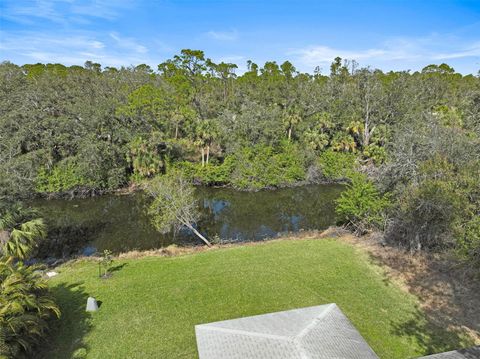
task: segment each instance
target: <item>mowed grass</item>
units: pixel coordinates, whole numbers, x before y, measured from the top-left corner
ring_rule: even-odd
[[[98,278],[98,263],[91,261],[81,261],[60,268],[60,274],[49,281],[62,309],[62,317],[51,338],[49,350],[41,354],[44,358],[70,358],[76,349],[87,348],[88,358],[197,358],[194,325],[204,323],[334,302],[338,304],[378,355],[382,358],[408,358],[434,351],[450,349],[463,343],[461,338],[430,325],[418,309],[414,298],[387,281],[379,268],[372,264],[364,252],[340,241],[327,239],[323,240],[273,241],[256,245],[214,250],[176,257],[152,257],[115,261],[117,269],[111,278],[104,280]],[[92,314],[85,313],[86,298],[90,295],[102,302],[100,310]]]

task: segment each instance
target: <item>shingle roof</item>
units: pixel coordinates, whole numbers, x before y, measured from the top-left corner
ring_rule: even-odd
[[[322,305],[261,315],[197,325],[195,328],[199,355],[200,359],[348,359],[379,359],[348,319],[335,304]],[[417,359],[480,359],[480,346],[422,357]]]
[[[437,354],[435,354],[419,358],[417,359],[479,359],[480,357],[480,346],[478,346],[468,349],[464,349],[453,351]]]
[[[335,304],[323,305],[230,320],[199,325],[195,326],[199,355],[200,359],[328,359],[334,358],[341,359],[377,359],[377,356],[342,312]]]

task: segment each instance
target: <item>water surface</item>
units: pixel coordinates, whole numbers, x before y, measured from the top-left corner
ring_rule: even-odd
[[[275,237],[283,233],[304,230],[320,230],[334,224],[334,201],[342,190],[342,185],[308,185],[306,186],[256,192],[242,192],[227,188],[197,187],[196,194],[202,216],[196,226],[207,238],[226,241],[249,241]],[[127,195],[108,195],[90,198],[67,200],[37,200],[33,203],[49,221],[50,233],[48,242],[42,246],[40,256],[48,256],[59,257],[78,253],[89,254],[107,249],[117,253],[135,249],[144,250],[163,247],[173,243],[190,244],[202,243],[188,231],[177,233],[159,234],[151,225],[145,209],[149,201],[142,192]]]

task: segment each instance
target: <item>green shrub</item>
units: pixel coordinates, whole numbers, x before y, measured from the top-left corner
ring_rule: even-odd
[[[342,180],[348,179],[353,176],[356,171],[357,165],[357,157],[355,154],[346,152],[337,152],[330,149],[321,153],[321,154],[318,160],[318,165],[321,171],[322,175],[324,179],[333,181]]]
[[[278,187],[288,185],[305,179],[305,167],[304,158],[296,146],[290,143],[286,142],[277,147],[262,145],[244,148],[235,155],[235,164],[232,176],[232,183],[234,187],[241,189],[259,189],[269,187]]]
[[[462,258],[472,262],[475,266],[480,266],[480,216],[477,215],[472,218],[466,223],[465,228],[464,234],[459,240],[457,244],[458,248],[458,252]]]
[[[376,144],[370,144],[363,149],[363,154],[365,158],[372,160],[374,164],[379,165],[385,162],[386,158],[386,152],[385,148],[380,146]]]
[[[336,206],[335,210],[338,223],[350,227],[358,234],[363,234],[374,228],[383,229],[385,218],[384,214],[390,203],[387,197],[380,194],[374,184],[363,175],[357,174],[352,177],[351,183],[347,185],[347,188],[336,201]]]
[[[86,181],[85,186],[98,189],[114,189],[127,184],[127,170],[128,164],[126,154],[122,148],[115,144],[104,141],[92,142],[85,145],[74,159],[78,165],[78,172]]]
[[[50,318],[59,317],[60,312],[48,290],[46,281],[42,278],[37,266],[25,266],[22,261],[14,262],[12,257],[1,257],[0,262],[0,358],[20,358],[32,355],[34,349],[46,336],[49,326]]]
[[[84,148],[74,157],[70,157],[57,163],[52,169],[41,168],[37,174],[36,183],[36,192],[60,192],[82,187],[93,189],[110,189],[117,188],[127,183],[126,169],[127,165],[126,155],[117,147],[103,142],[97,143],[89,143],[88,147]]]
[[[72,355],[72,359],[83,359],[87,358],[87,353],[88,355],[87,349],[82,347],[74,351]]]
[[[464,232],[465,220],[471,217],[472,205],[468,199],[474,195],[468,187],[471,180],[470,176],[465,177],[449,160],[442,156],[437,155],[421,163],[418,169],[418,181],[409,183],[397,200],[397,208],[392,222],[388,227],[387,237],[397,243],[402,244],[412,249],[420,249],[441,250],[455,247],[456,239],[461,238]]]
[[[228,155],[222,164],[210,163],[203,166],[199,163],[193,163],[185,161],[177,163],[173,166],[180,170],[186,178],[198,183],[207,184],[230,184],[239,189],[259,189],[269,187],[276,187],[288,185],[305,179],[305,164],[304,158],[296,146],[290,143],[286,142],[278,146],[257,145],[257,146],[243,148],[234,154]]]
[[[77,166],[70,161],[64,161],[59,163],[50,170],[48,170],[44,167],[41,168],[37,176],[37,183],[36,188],[37,192],[45,192],[49,193],[54,192],[58,192],[70,190],[76,187],[87,185],[88,181],[80,174]]]
[[[197,183],[201,183],[207,185],[217,185],[228,184],[230,181],[232,172],[235,165],[235,157],[231,155],[226,157],[223,163],[209,163],[203,166],[199,163],[194,163],[186,161],[180,162],[175,164],[174,167],[182,172],[185,178]]]

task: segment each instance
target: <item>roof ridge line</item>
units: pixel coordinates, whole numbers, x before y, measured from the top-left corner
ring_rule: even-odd
[[[310,359],[310,357],[301,343],[300,340],[310,332],[316,324],[324,318],[336,305],[335,303],[331,303],[321,314],[312,320],[312,322],[303,329],[293,338],[293,342],[295,346],[300,354],[302,359]]]
[[[316,324],[324,318],[327,314],[331,312],[331,310],[336,306],[335,302],[328,305],[328,306],[321,314],[313,319],[312,322],[299,332],[295,337],[297,340],[302,338],[310,332]]]

